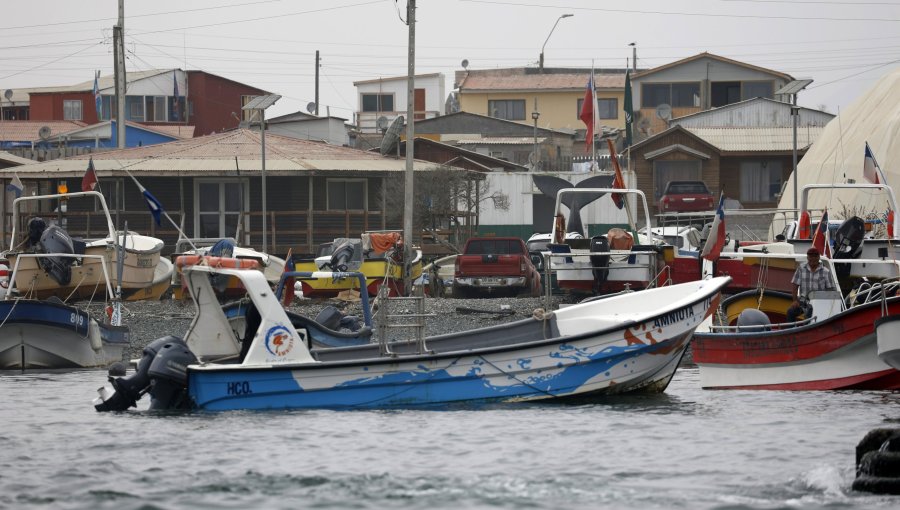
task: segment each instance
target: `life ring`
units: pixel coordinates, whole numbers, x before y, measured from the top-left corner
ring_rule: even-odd
[[[197,255],[182,255],[177,257],[175,263],[178,268],[182,268],[187,266],[200,265],[206,265],[211,267],[222,268],[255,269],[259,269],[259,262],[253,259],[221,257]]]
[[[799,220],[797,239],[810,239],[811,231],[811,223],[810,216],[808,211],[804,211],[801,216]]]

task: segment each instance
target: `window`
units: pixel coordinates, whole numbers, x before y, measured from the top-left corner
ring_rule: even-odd
[[[667,83],[663,84],[642,84],[642,91],[641,108],[654,108],[662,104],[671,104],[671,89],[670,84]]]
[[[603,98],[597,100],[598,106],[598,114],[600,119],[617,119],[618,115],[617,98]]]
[[[133,121],[144,121],[144,100],[143,96],[126,96],[126,104],[125,106],[126,120]]]
[[[697,81],[692,83],[673,83],[671,86],[671,101],[670,106],[675,107],[700,107],[700,85]]]
[[[366,179],[327,179],[327,210],[366,210]]]
[[[82,100],[63,100],[64,120],[82,120]]]
[[[743,100],[759,97],[768,98],[773,98],[773,83],[769,81],[763,82],[743,82],[742,95]]]
[[[248,202],[245,183],[237,180],[227,180],[223,182],[204,180],[198,180],[195,189],[195,199],[197,206],[195,221],[197,237],[217,238],[224,237],[236,237],[238,230],[238,224]],[[247,225],[243,225],[242,232],[246,232]]]
[[[520,100],[488,100],[488,106],[489,116],[507,120],[525,120],[525,99]]]
[[[115,119],[117,115],[115,100],[115,96],[101,96],[101,107],[100,120],[108,120]]]
[[[169,112],[168,120],[171,122],[179,122],[185,120],[184,111],[185,113],[185,97],[181,96],[177,97],[177,102],[175,96],[169,96],[166,98],[168,105],[168,114]]]
[[[361,98],[362,108],[362,112],[394,112],[394,98],[393,94],[372,93],[364,93]]]
[[[738,102],[741,100],[741,82],[717,82],[711,84],[711,107],[719,107]]]
[[[747,203],[758,202],[773,202],[777,200],[777,194],[781,192],[782,180],[782,165],[780,160],[764,160],[762,161],[742,161],[740,165],[740,200]]]
[[[653,163],[654,174],[656,182],[655,193],[656,200],[659,200],[670,181],[697,181],[701,180],[701,161],[696,160],[682,161],[674,161],[660,160]]]

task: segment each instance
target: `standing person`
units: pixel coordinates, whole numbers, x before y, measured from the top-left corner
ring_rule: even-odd
[[[820,264],[820,252],[815,248],[810,248],[807,252],[807,262],[799,265],[796,270],[792,279],[793,288],[793,301],[787,312],[787,318],[789,322],[795,322],[800,314],[804,314],[808,318],[812,316],[812,308],[809,302],[809,292],[823,290],[835,290],[830,270]]]

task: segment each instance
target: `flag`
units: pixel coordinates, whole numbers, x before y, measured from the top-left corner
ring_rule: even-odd
[[[593,68],[587,85],[579,118],[586,124],[587,128],[585,137],[586,141],[586,150],[592,153],[594,135],[598,122],[596,122],[597,118],[597,113],[593,75]]]
[[[826,208],[812,238],[812,246],[818,250],[820,254],[826,257],[831,257],[831,251],[830,244],[828,241],[828,226],[829,222],[828,217],[827,208]]]
[[[709,236],[706,241],[703,249],[701,253],[701,257],[710,261],[717,261],[721,252],[724,247],[726,234],[725,229],[724,202],[724,193],[720,193],[720,198],[718,207],[711,227]]]
[[[291,277],[284,280],[283,295],[282,302],[284,306],[288,306],[293,301],[295,293],[295,278]],[[289,249],[284,265],[283,274],[290,271],[293,271],[292,264],[292,249]]]
[[[15,194],[16,199],[17,198],[21,197],[24,191],[24,185],[16,173],[10,183],[7,185],[6,190]]]
[[[125,171],[133,180],[141,192],[147,204],[149,210],[155,221],[158,226],[161,225],[161,216],[164,212],[162,205],[147,189],[143,187],[137,179],[126,169]]]
[[[607,139],[612,165],[615,171],[615,177],[612,186],[615,189],[624,189],[626,188],[618,160],[617,154],[612,139]],[[621,194],[615,193],[610,196],[619,209],[623,208],[625,204],[625,197]]]
[[[886,180],[883,173],[878,165],[870,148],[868,142],[866,142],[865,151],[863,175],[866,180],[874,184],[886,184]]]
[[[95,107],[97,115],[97,119],[100,120],[101,119],[102,105],[101,94],[100,96],[98,81],[99,75],[99,71],[96,71],[93,86],[93,92],[95,104]]]
[[[633,105],[630,75],[630,70],[626,71],[624,95],[625,130],[625,147],[631,147],[633,139]]]
[[[177,72],[173,70],[173,110],[176,120],[180,120],[180,116],[179,93],[177,79]]]
[[[83,177],[81,187],[82,191],[86,192],[95,190],[98,182],[92,158],[90,158],[88,166],[86,171]]]

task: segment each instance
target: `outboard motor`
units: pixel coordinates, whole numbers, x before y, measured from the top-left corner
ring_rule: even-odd
[[[42,235],[46,229],[47,225],[44,219],[40,217],[33,217],[28,222],[27,227],[28,231],[27,244],[27,248],[38,248]]]
[[[854,259],[859,257],[862,252],[862,246],[865,234],[865,222],[857,216],[853,216],[842,223],[835,233],[834,238],[834,259]],[[844,277],[848,276],[851,268],[849,264],[835,264],[835,270],[838,277]]]
[[[594,268],[592,271],[594,279],[593,286],[594,293],[598,294],[600,289],[600,285],[606,281],[608,275],[609,255],[590,255],[591,264]],[[603,236],[595,236],[591,238],[589,248],[591,252],[609,252],[610,248],[608,239]]]
[[[114,391],[110,396],[105,387],[99,390],[101,396],[94,400],[95,409],[100,412],[111,411],[123,411],[136,406],[136,402],[146,393],[150,392],[153,399],[150,409],[163,409],[162,404],[187,404],[184,400],[178,401],[176,392],[172,388],[172,383],[178,380],[185,380],[182,391],[186,388],[186,380],[183,375],[179,378],[179,373],[186,369],[187,364],[196,363],[196,359],[182,339],[170,335],[153,341],[143,349],[143,355],[137,366],[135,373],[127,377],[108,377]],[[170,368],[165,367],[170,360],[172,363]]]
[[[332,271],[346,272],[348,269],[354,254],[355,247],[350,241],[340,244],[336,244],[329,265]]]
[[[40,237],[39,245],[41,253],[54,254],[74,254],[74,250],[73,241],[65,231],[58,226],[53,225],[45,228]],[[68,285],[71,280],[71,266],[74,260],[72,257],[61,257],[48,256],[38,258],[39,265],[46,272],[60,285]]]
[[[744,327],[748,327],[747,332],[756,332],[767,331],[771,322],[766,314],[758,309],[749,308],[741,311],[737,319],[736,324],[739,328]]]
[[[149,392],[151,400],[150,410],[162,410],[187,409],[191,408],[189,396],[187,394],[187,366],[199,362],[181,338],[171,337],[171,341],[163,344],[150,366],[148,371],[151,381]]]

